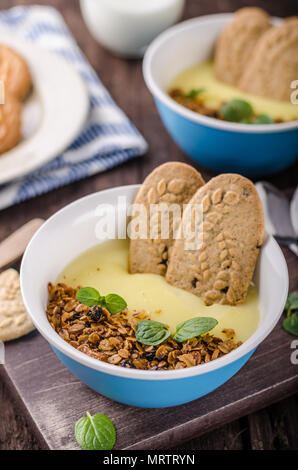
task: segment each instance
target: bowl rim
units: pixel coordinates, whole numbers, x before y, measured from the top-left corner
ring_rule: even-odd
[[[30,255],[41,233],[47,231],[61,214],[80,205],[83,202],[94,199],[99,203],[97,198],[107,194],[120,193],[132,196],[138,190],[141,185],[137,184],[116,187],[93,193],[78,199],[62,208],[51,216],[38,230],[33,236],[26,249],[21,263],[20,276],[21,290],[25,306],[34,324],[43,337],[48,341],[50,345],[71,359],[80,364],[100,372],[115,376],[126,378],[142,380],[171,380],[187,378],[211,372],[233,363],[247,354],[251,353],[268,335],[273,329],[280,317],[287,298],[289,281],[286,261],[278,244],[272,236],[268,237],[263,246],[267,243],[272,243],[278,258],[279,269],[285,279],[286,287],[280,300],[280,304],[270,324],[265,328],[264,323],[260,323],[256,331],[240,346],[228,354],[208,363],[184,369],[166,371],[151,371],[136,369],[123,368],[116,365],[109,364],[88,356],[71,346],[56,333],[50,326],[45,330],[39,320],[40,314],[46,315],[42,305],[38,312],[32,312],[30,299],[27,295],[26,288],[25,266],[30,264]]]
[[[155,81],[152,74],[152,63],[161,46],[167,41],[179,33],[186,31],[196,25],[211,23],[224,19],[229,20],[233,17],[234,13],[219,13],[192,18],[174,25],[159,35],[153,41],[147,49],[144,56],[142,68],[144,80],[148,88],[152,95],[173,111],[183,117],[193,122],[217,129],[221,130],[253,134],[272,133],[298,129],[298,120],[283,123],[265,124],[246,124],[229,122],[202,115],[191,110],[181,105],[172,99]],[[283,19],[273,16],[273,20],[278,23]]]

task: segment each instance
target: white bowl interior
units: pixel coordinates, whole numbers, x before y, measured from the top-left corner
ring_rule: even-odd
[[[98,208],[99,204],[109,204],[116,206],[119,196],[126,196],[129,205],[132,201],[140,185],[132,185],[99,192],[78,200],[57,213],[46,222],[32,239],[24,255],[21,270],[21,284],[24,301],[28,311],[36,327],[49,342],[67,355],[92,368],[107,371],[116,375],[139,377],[149,378],[147,371],[136,371],[132,369],[126,369],[104,363],[91,358],[68,345],[51,327],[46,317],[47,293],[47,285],[49,281],[54,282],[59,274],[66,265],[84,251],[103,241],[96,237],[96,224],[100,222]],[[259,294],[261,317],[260,324],[256,332],[241,347],[224,357],[199,367],[174,371],[150,372],[150,378],[169,378],[168,373],[173,378],[191,375],[195,375],[215,369],[245,354],[257,346],[272,329],[278,320],[283,309],[288,290],[288,276],[286,262],[279,247],[273,238],[269,238],[262,248],[254,278]],[[122,208],[118,211],[121,230],[126,227],[126,212]]]
[[[185,27],[177,30],[174,26],[173,33],[168,35],[166,39],[160,41],[158,51],[152,58],[151,67],[152,77],[159,86],[166,92],[172,80],[180,73],[192,66],[210,58],[213,53],[216,40],[219,34],[231,18],[230,13],[211,21],[201,22],[198,26],[198,23],[186,22]]]

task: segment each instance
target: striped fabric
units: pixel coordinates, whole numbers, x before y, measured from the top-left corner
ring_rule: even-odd
[[[6,31],[59,54],[74,66],[84,80],[88,89],[90,98],[90,113],[84,128],[74,142],[60,155],[42,167],[24,177],[0,186],[0,210],[62,186],[111,168],[146,152],[147,144],[141,135],[115,103],[78,47],[74,39],[67,28],[61,15],[54,8],[45,6],[32,6],[30,7],[17,7],[4,11],[0,11],[0,32]]]

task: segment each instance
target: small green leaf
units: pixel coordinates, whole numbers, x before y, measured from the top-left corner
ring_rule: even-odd
[[[239,122],[246,119],[250,118],[253,113],[253,109],[250,103],[240,99],[233,99],[222,106],[220,110],[222,117],[226,120],[232,122]]]
[[[288,296],[285,307],[288,316],[295,312],[297,310],[298,312],[298,291],[294,291]]]
[[[283,326],[285,330],[293,335],[298,336],[298,313],[294,313],[296,314],[293,314],[284,319],[283,324]]]
[[[116,294],[109,294],[104,297],[104,299],[106,308],[108,309],[111,314],[115,314],[120,312],[126,308],[127,304],[125,300],[120,296]]]
[[[198,95],[205,91],[205,89],[204,88],[200,88],[198,89],[193,89],[188,92],[184,94],[184,98],[193,99],[197,98]]]
[[[209,317],[197,317],[190,319],[181,323],[177,325],[174,340],[178,342],[182,342],[193,338],[201,335],[209,331],[215,327],[218,323],[216,319]]]
[[[273,119],[268,115],[266,114],[261,114],[255,118],[252,123],[255,124],[270,124],[274,123]]]
[[[89,287],[84,287],[79,289],[76,295],[77,300],[82,304],[89,306],[99,305],[101,300],[101,297],[99,293],[95,288]]]
[[[156,321],[150,320],[142,320],[136,324],[136,337],[139,342],[146,345],[157,345],[163,342],[169,337],[171,333],[167,325]]]
[[[76,422],[75,429],[75,436],[78,443],[83,450],[111,450],[114,446],[116,439],[116,433],[114,425],[111,421],[106,415],[102,414],[96,414],[92,417],[88,411],[87,413],[87,417],[83,417]]]
[[[77,300],[81,303],[85,305],[90,306],[100,305],[103,307],[108,309],[111,314],[115,314],[120,312],[127,307],[126,301],[120,296],[116,294],[109,294],[105,296],[101,296],[98,291],[94,288],[90,287],[84,287],[79,289],[76,295]]]

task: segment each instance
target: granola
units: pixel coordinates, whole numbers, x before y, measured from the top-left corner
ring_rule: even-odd
[[[127,368],[150,370],[172,370],[195,366],[209,362],[227,354],[238,347],[242,343],[233,341],[235,333],[232,329],[226,330],[227,340],[208,334],[194,338],[181,343],[176,342],[171,337],[158,346],[146,346],[137,341],[135,334],[135,328],[138,321],[151,318],[145,311],[136,312],[130,317],[126,309],[117,314],[112,315],[108,310],[99,306],[89,307],[80,303],[76,298],[77,288],[73,288],[62,283],[55,285],[49,282],[48,287],[49,299],[47,309],[47,317],[53,329],[70,345],[93,358],[112,364]]]
[[[189,109],[194,112],[198,113],[205,116],[214,118],[220,120],[226,120],[222,114],[219,108],[212,108],[208,106],[204,103],[204,99],[202,98],[193,97],[185,95],[182,89],[178,88],[175,88],[169,91],[169,96],[179,104]],[[272,121],[275,123],[280,123],[284,122],[284,119],[276,118]],[[250,123],[254,123],[252,121],[258,117],[257,115],[253,114],[252,118]],[[289,121],[297,119],[295,117]],[[222,106],[226,103],[222,102]]]

